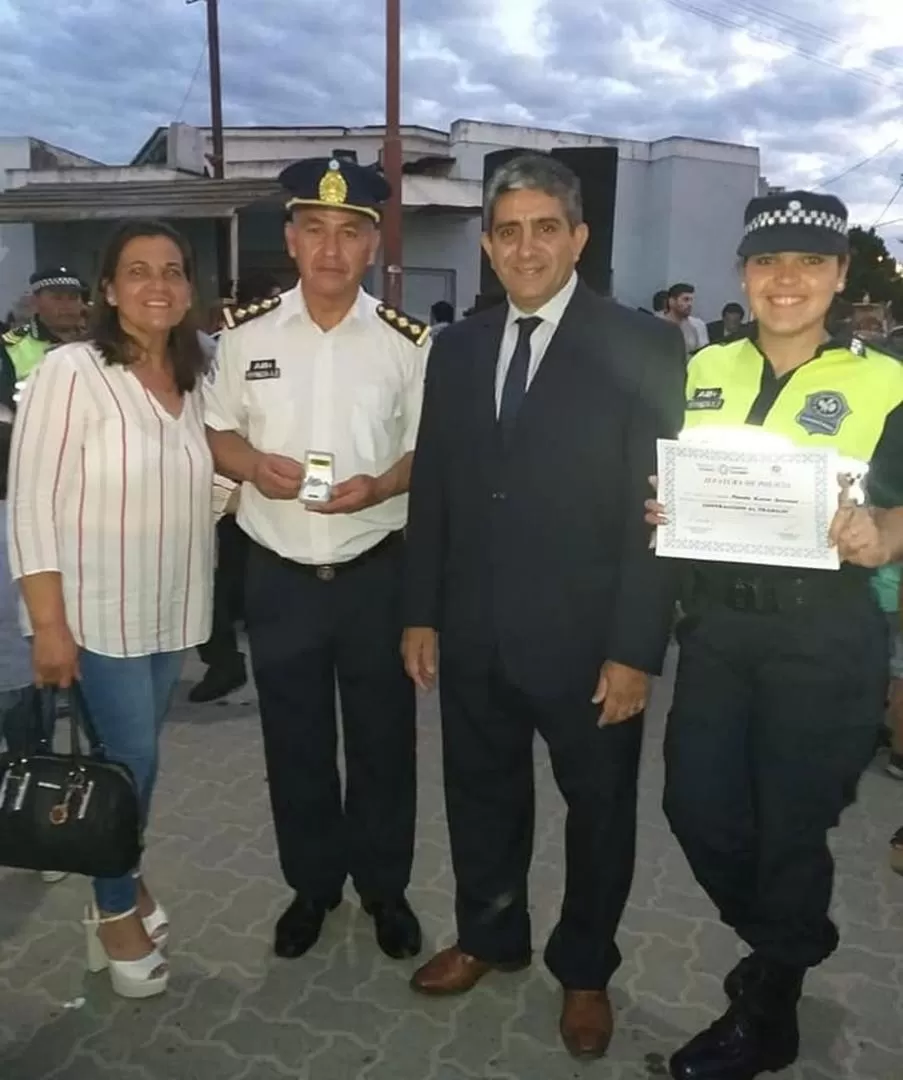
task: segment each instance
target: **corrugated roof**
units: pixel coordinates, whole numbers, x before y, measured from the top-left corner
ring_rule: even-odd
[[[141,216],[176,218],[228,217],[236,209],[260,202],[279,203],[280,187],[276,180],[198,178],[164,181],[137,181],[45,184],[27,185],[0,193],[0,223],[114,219]]]
[[[123,181],[26,185],[0,193],[0,224],[85,220],[110,220],[139,217],[188,218],[228,217],[236,210],[256,204],[280,205],[282,196],[277,180],[236,178],[221,180],[197,177],[163,181]],[[407,208],[440,208],[474,212],[480,209],[482,190],[480,182],[412,175],[404,177],[403,202]]]

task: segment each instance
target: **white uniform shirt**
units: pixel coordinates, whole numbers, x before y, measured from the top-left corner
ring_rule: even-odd
[[[180,417],[173,417],[126,367],[108,364],[92,345],[79,343],[54,348],[28,379],[14,425],[9,476],[9,558],[14,579],[46,571],[61,572],[67,621],[77,643],[91,651],[114,657],[138,656],[184,649],[207,641],[211,627],[213,554],[213,467],[205,433],[200,386],[184,399]]]
[[[543,320],[531,336],[531,356],[527,378],[527,387],[529,388],[578,284],[576,271],[564,287],[544,305],[535,312],[529,313],[520,310],[510,302],[496,369],[496,409],[499,414],[505,381],[516,346],[518,337],[517,320],[533,316]]]
[[[237,430],[256,450],[288,456],[302,463],[308,450],[333,453],[336,483],[358,474],[381,475],[414,449],[421,410],[427,350],[387,324],[376,313],[378,302],[362,290],[344,321],[326,333],[310,318],[299,286],[283,295],[280,307],[221,335],[213,377],[205,385],[206,423],[214,430]],[[299,500],[270,500],[249,483],[243,484],[237,522],[254,541],[288,559],[317,566],[352,560],[407,523],[407,495],[402,495],[355,514],[323,515],[309,510]],[[255,361],[255,375],[268,368],[273,377],[247,377]]]

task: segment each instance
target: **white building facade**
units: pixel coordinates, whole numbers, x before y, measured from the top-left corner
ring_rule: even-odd
[[[514,148],[544,152],[597,147],[617,151],[610,290],[622,303],[650,308],[653,292],[681,280],[696,285],[698,314],[715,320],[725,302],[740,299],[734,265],[744,206],[761,184],[759,151],[752,147],[671,137],[651,143],[459,119],[448,132],[409,126],[402,129],[404,160],[404,307],[423,318],[434,300],[447,299],[460,311],[472,305],[480,290],[480,211],[486,154]],[[60,150],[57,157],[34,154],[35,140],[0,140],[0,310],[14,303],[37,264],[60,262],[91,278],[96,273],[98,252],[111,221],[124,216],[164,216],[186,231],[199,253],[201,291],[210,298],[216,295],[217,266],[212,251],[212,220],[229,219],[234,243],[233,271],[270,269],[284,278],[292,273],[283,250],[275,177],[287,163],[305,157],[354,152],[362,165],[380,160],[385,131],[378,127],[227,128],[225,132],[225,181],[208,180],[211,131],[180,125],[156,131],[128,167],[103,166]],[[381,279],[378,267],[370,284],[378,292]]]

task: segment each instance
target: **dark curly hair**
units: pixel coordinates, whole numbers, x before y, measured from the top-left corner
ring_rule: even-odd
[[[164,237],[172,241],[181,253],[185,275],[189,285],[194,285],[194,266],[191,248],[182,235],[166,223],[150,220],[136,220],[124,224],[115,231],[104,250],[91,320],[87,335],[104,357],[107,363],[128,366],[135,358],[135,341],[122,327],[117,309],[106,301],[106,288],[114,279],[121,255],[126,245],[136,238]],[[169,354],[177,387],[181,393],[191,393],[205,369],[205,358],[199,337],[197,316],[192,309],[180,323],[169,332]]]

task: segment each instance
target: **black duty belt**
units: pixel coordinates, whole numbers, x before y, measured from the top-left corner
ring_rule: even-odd
[[[717,573],[708,568],[704,571],[694,570],[685,586],[682,599],[683,607],[688,613],[710,607],[719,607],[738,612],[771,613],[786,613],[830,607],[869,597],[867,577],[857,573],[821,571],[768,575],[752,573],[744,574]]]
[[[399,547],[403,541],[404,531],[396,531],[391,533],[368,550],[350,560],[342,562],[326,564],[309,564],[283,558],[265,548],[260,549],[301,573],[325,582],[333,581],[339,576],[352,570],[361,567],[373,559],[389,552],[392,548]]]

